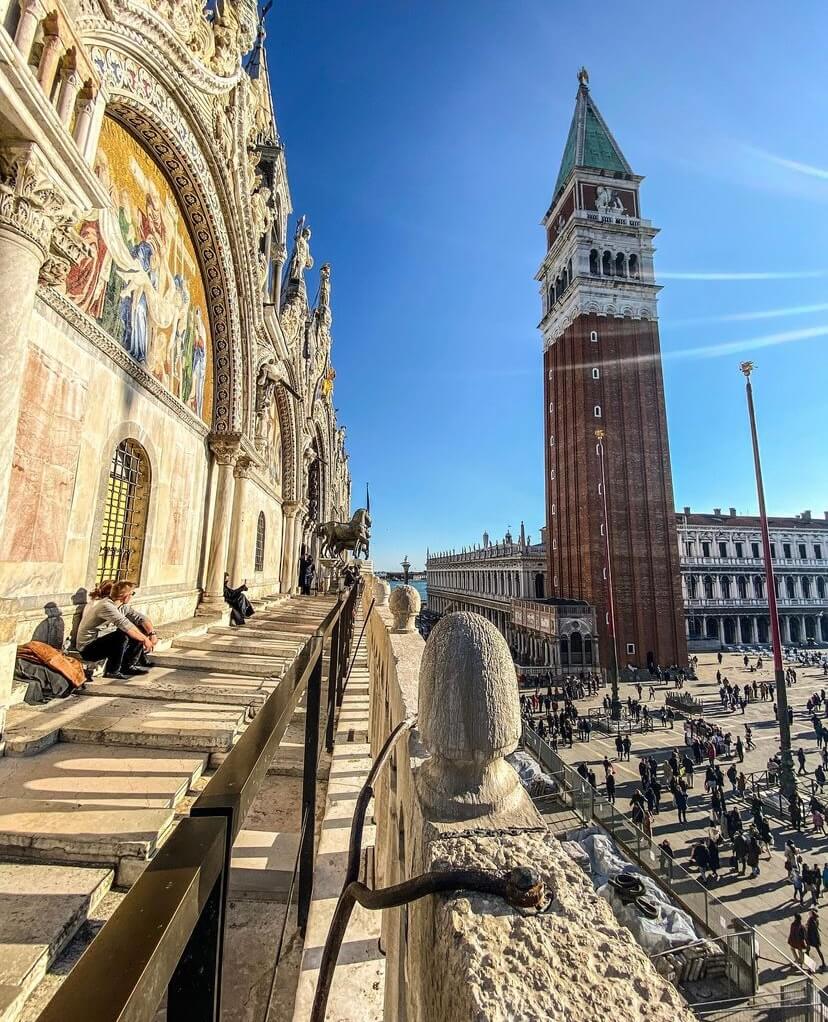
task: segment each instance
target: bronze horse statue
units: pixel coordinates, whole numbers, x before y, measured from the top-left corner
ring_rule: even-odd
[[[352,551],[354,557],[368,556],[371,524],[371,519],[369,511],[363,508],[356,511],[349,523],[328,522],[319,524],[316,530],[316,535],[321,539],[321,547],[320,552],[323,557],[341,557],[345,552]]]

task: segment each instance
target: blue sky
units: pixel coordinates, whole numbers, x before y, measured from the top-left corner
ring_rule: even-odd
[[[543,523],[542,380],[536,271],[545,245],[539,221],[548,205],[572,113],[580,64],[588,66],[593,96],[635,172],[643,174],[642,213],[660,227],[656,256],[664,369],[676,505],[711,510],[716,505],[755,513],[756,503],[739,360],[753,358],[769,511],[782,514],[828,510],[825,421],[828,374],[828,69],[824,54],[828,8],[805,0],[785,8],[766,2],[689,5],[575,5],[543,0],[386,0],[382,2],[278,0],[269,16],[268,50],[279,125],[285,143],[295,212],[310,217],[315,261],[333,263],[335,403],[348,432],[356,507],[370,481],[374,531],[371,554],[379,567],[394,568],[406,553],[418,568],[427,548],[460,547],[524,522],[534,537]]]

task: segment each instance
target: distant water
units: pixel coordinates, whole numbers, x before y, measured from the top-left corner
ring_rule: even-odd
[[[425,580],[412,580],[410,583],[419,593],[421,597],[423,607],[425,607],[427,602],[427,584]],[[403,584],[402,581],[392,579],[390,583],[392,590]]]

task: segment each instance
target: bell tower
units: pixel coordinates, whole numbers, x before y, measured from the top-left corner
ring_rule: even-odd
[[[585,599],[596,607],[603,665],[612,664],[611,624],[614,619],[619,668],[629,663],[686,666],[687,654],[657,316],[657,292],[653,264],[655,227],[640,215],[639,188],[642,178],[634,173],[591,97],[588,72],[580,69],[578,93],[551,204],[543,220],[548,249],[536,278],[540,284],[543,316],[545,449],[548,571],[551,596]]]

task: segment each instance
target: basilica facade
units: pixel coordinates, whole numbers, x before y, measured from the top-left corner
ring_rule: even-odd
[[[255,0],[132,0],[0,0],[0,538],[0,705],[9,693],[15,644],[38,636],[60,645],[92,586],[106,579],[130,579],[140,587],[137,602],[158,624],[190,617],[204,605],[220,607],[225,573],[256,595],[294,591],[302,546],[313,551],[317,523],[350,518],[350,479],[345,439],[333,406],[331,268],[314,251],[308,219],[294,221],[284,153],[277,128]]]

